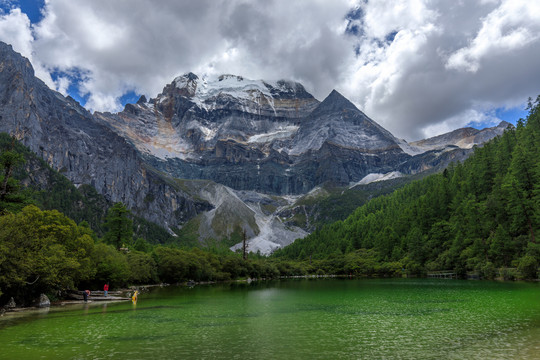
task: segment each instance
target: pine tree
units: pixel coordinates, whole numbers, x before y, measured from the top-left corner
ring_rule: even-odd
[[[23,155],[18,153],[14,150],[15,144],[15,140],[13,137],[9,150],[0,151],[0,214],[4,213],[8,211],[15,212],[20,210],[30,202],[29,197],[20,192],[20,183],[13,176],[15,170],[25,162]]]
[[[104,237],[105,241],[119,249],[126,245],[132,244],[133,232],[132,221],[129,217],[132,213],[120,202],[113,205],[108,211],[106,218],[106,222],[104,225],[108,230]]]

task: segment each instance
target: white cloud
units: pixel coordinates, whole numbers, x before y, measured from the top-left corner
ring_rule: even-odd
[[[207,0],[194,2],[188,1],[160,1],[159,5],[150,0],[131,2],[51,0],[46,3],[44,19],[34,27],[35,39],[33,46],[40,59],[49,69],[66,71],[74,67],[87,71],[89,76],[81,85],[81,90],[89,95],[86,106],[92,110],[115,111],[121,108],[117,99],[127,88],[153,97],[177,75],[188,71],[214,73],[234,73],[253,78],[290,78],[303,81],[319,97],[326,96],[343,72],[340,68],[347,57],[353,58],[352,45],[342,34],[344,18],[350,6],[349,0],[334,1],[330,4],[324,1],[290,2],[283,0],[255,3],[244,1]]]
[[[358,43],[360,49],[358,58],[349,69],[353,81],[343,84],[345,91],[366,113],[396,135],[411,140],[433,135],[469,123],[476,116],[494,108],[519,106],[530,96],[534,96],[540,92],[540,74],[537,63],[540,53],[540,20],[537,9],[540,4],[524,1],[493,1],[475,2],[421,1],[412,0],[407,2],[399,2],[397,6],[388,8],[388,4],[369,2],[360,4],[364,14],[364,32]],[[398,32],[392,42],[383,39],[393,29]]]
[[[381,1],[367,2],[363,7],[365,14],[364,20],[366,33],[371,37],[378,38],[384,38],[389,32],[405,29],[419,29],[428,24],[433,23],[438,17],[437,11],[428,8],[427,3],[421,0],[398,0],[394,1]]]
[[[361,110],[399,137],[414,140],[452,127],[466,125],[466,121],[497,107],[521,105],[528,97],[540,93],[540,72],[536,63],[540,55],[540,5],[537,1],[515,0],[454,1],[440,0],[404,0],[388,1],[320,0],[306,1],[276,0],[256,2],[244,0],[160,0],[117,1],[103,0],[47,0],[42,19],[38,24],[30,24],[27,17],[18,10],[0,16],[0,39],[13,44],[15,49],[31,59],[38,75],[47,83],[64,93],[74,84],[79,86],[81,95],[87,95],[87,109],[103,111],[116,111],[120,109],[119,97],[130,90],[153,97],[177,75],[190,71],[202,74],[232,73],[255,79],[273,80],[283,78],[299,81],[321,101],[334,87],[358,105]],[[346,16],[354,8],[359,9],[349,25],[358,27],[355,34],[345,33],[347,26]],[[53,71],[64,73],[54,84],[47,73]]]
[[[483,21],[481,28],[469,46],[460,49],[450,56],[447,63],[447,68],[464,69],[468,71],[475,72],[479,69],[480,63],[484,58],[496,56],[518,49],[528,46],[538,46],[538,41],[540,38],[540,2],[525,0],[506,0],[499,7],[489,14]]]
[[[8,13],[0,15],[0,40],[1,40],[11,45],[15,51],[20,53],[31,61],[35,71],[36,76],[40,77],[49,87],[54,87],[54,84],[50,76],[48,71],[44,68],[39,60],[39,56],[36,55],[34,49],[34,38],[30,21],[26,14],[22,13],[20,9],[14,8]]]
[[[8,13],[0,16],[0,37],[3,41],[12,45],[14,50],[20,53],[27,58],[32,59],[32,46],[33,38],[30,26],[30,21],[25,13],[24,15],[17,7]]]
[[[56,90],[65,96],[69,95],[68,93],[68,89],[71,83],[71,82],[68,77],[64,76],[60,76],[62,77],[58,77],[57,81],[55,83]]]

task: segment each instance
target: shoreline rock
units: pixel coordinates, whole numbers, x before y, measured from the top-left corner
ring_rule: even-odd
[[[51,303],[49,298],[44,294],[42,293],[38,299],[37,298],[36,305],[39,309],[40,308],[50,307]]]

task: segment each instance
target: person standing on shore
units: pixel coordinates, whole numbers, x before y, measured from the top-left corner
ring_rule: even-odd
[[[83,290],[83,294],[84,302],[87,302],[88,300],[88,296],[90,295],[90,291],[89,290],[85,290],[84,292]]]
[[[109,285],[107,282],[104,286],[104,296],[107,297],[108,295]]]

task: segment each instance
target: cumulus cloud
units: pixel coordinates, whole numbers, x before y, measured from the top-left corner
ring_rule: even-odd
[[[533,1],[506,1],[502,4],[485,18],[479,31],[469,45],[458,50],[449,57],[447,64],[447,68],[464,69],[471,72],[477,72],[483,59],[500,55],[536,44],[537,45],[540,38],[540,3]]]
[[[233,73],[252,78],[274,79],[289,78],[302,81],[319,97],[326,96],[343,73],[342,68],[348,58],[352,60],[351,41],[343,36],[344,16],[350,8],[350,1],[336,1],[290,2],[282,0],[260,2],[212,0],[194,1],[159,1],[142,0],[137,2],[100,0],[88,2],[68,0],[51,0],[46,3],[43,20],[34,26],[33,48],[43,63],[52,71],[67,71],[75,68],[88,73],[83,81],[78,80],[81,94],[88,96],[86,107],[95,110],[115,111],[120,109],[119,97],[128,90],[154,96],[176,76],[189,71],[208,74]]]
[[[129,91],[153,97],[176,76],[189,71],[210,75],[233,73],[249,78],[274,80],[284,78],[299,81],[321,101],[334,87],[358,105],[361,110],[399,137],[414,140],[480,121],[484,123],[498,121],[490,113],[494,108],[519,106],[529,97],[539,93],[540,75],[536,62],[540,55],[540,4],[526,0],[488,0],[479,2],[435,0],[366,1],[362,0],[305,1],[273,0],[256,2],[244,0],[155,1],[63,0],[47,0],[39,23],[31,24],[25,14],[16,9],[0,16],[0,39],[13,44],[15,49],[31,59],[39,77],[64,94],[76,87],[90,110],[109,111],[121,110],[120,97]],[[54,83],[48,74],[54,74]]]
[[[27,58],[32,59],[32,46],[33,38],[30,27],[30,21],[26,15],[22,13],[20,9],[16,8],[0,17],[0,38],[13,46],[14,50],[20,53]]]
[[[125,92],[129,90],[154,96],[178,73],[191,70],[196,65],[206,61],[217,52],[224,51],[225,47],[214,28],[220,14],[210,12],[205,9],[213,9],[209,1],[186,2],[164,1],[157,4],[153,1],[143,0],[136,2],[99,0],[90,2],[66,0],[52,0],[46,3],[44,19],[35,26],[35,38],[34,47],[41,59],[51,70],[62,71],[76,69],[85,73],[85,78],[77,79],[82,95],[88,95],[86,106],[92,110],[116,110],[120,108],[119,97]]]
[[[2,14],[0,12],[0,39],[5,42],[11,45],[15,51],[20,53],[31,61],[35,70],[35,74],[45,82],[49,86],[53,88],[56,87],[50,76],[48,71],[39,60],[39,56],[35,56],[34,45],[34,38],[30,21],[27,15],[21,12],[20,8],[12,8],[9,12]]]
[[[536,64],[540,51],[540,13],[535,2],[515,0],[505,1],[461,2],[411,0],[398,2],[388,9],[388,3],[370,2],[358,4],[363,15],[361,21],[363,32],[358,41],[359,54],[349,71],[354,80],[343,84],[346,93],[367,113],[396,135],[412,140],[435,135],[441,132],[477,122],[479,115],[498,107],[513,107],[522,105],[528,96],[535,96],[539,91],[540,72]],[[489,116],[482,119],[493,123],[494,119]]]

